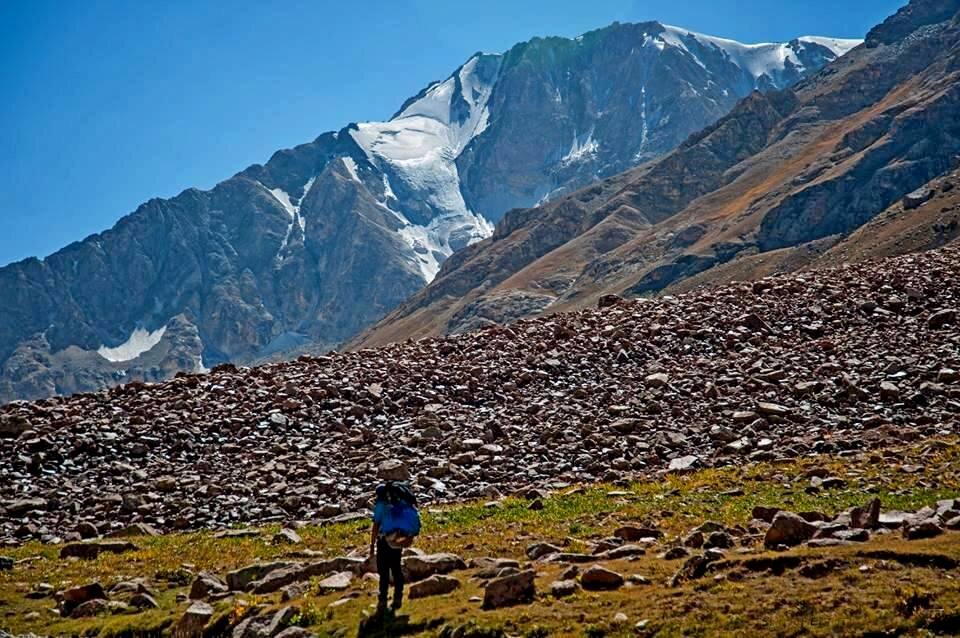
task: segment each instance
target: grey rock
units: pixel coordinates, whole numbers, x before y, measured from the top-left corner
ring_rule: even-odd
[[[338,572],[323,579],[317,584],[318,590],[322,593],[328,593],[334,591],[343,591],[349,588],[353,578],[352,572]]]
[[[903,536],[908,540],[916,540],[936,537],[943,534],[944,530],[938,519],[925,519],[927,520],[913,521],[904,524],[902,530]]]
[[[226,583],[231,591],[245,591],[252,582],[259,580],[269,573],[273,571],[290,567],[293,563],[286,561],[275,561],[264,563],[255,563],[227,573],[226,576]]]
[[[528,604],[533,602],[536,594],[535,581],[535,572],[529,570],[495,579],[488,582],[484,591],[483,601],[482,605],[483,609],[496,609],[521,604]]]
[[[447,574],[453,571],[463,570],[467,568],[466,563],[457,555],[446,553],[416,556],[407,556],[402,559],[402,566],[405,578],[409,582],[416,582],[437,574]]]
[[[207,572],[202,572],[197,575],[192,584],[188,597],[191,600],[207,600],[211,595],[224,593],[230,590],[227,585],[215,575]]]
[[[624,584],[624,580],[623,576],[615,572],[599,566],[594,565],[586,569],[580,576],[580,584],[583,589],[591,591],[597,591],[618,589]]]
[[[797,545],[811,539],[817,531],[817,527],[792,512],[779,512],[773,519],[771,526],[767,531],[764,540],[765,547],[776,547],[781,545],[790,546]]]
[[[203,630],[212,618],[214,611],[212,606],[205,602],[201,601],[193,601],[175,625],[174,630],[175,635],[187,638],[196,638],[200,636]]]
[[[546,543],[535,543],[527,547],[526,552],[527,557],[532,560],[536,560],[548,555],[563,552],[562,548]]]
[[[421,598],[448,594],[458,589],[461,585],[459,579],[449,576],[436,574],[425,579],[412,584],[409,589],[409,597],[411,600]]]

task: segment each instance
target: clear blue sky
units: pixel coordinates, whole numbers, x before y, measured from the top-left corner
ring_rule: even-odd
[[[613,22],[656,20],[746,42],[787,40],[800,35],[862,37],[869,28],[904,4],[906,0],[482,0],[356,0],[349,2],[290,0],[0,0],[0,265],[28,256],[44,256],[73,241],[107,228],[148,198],[172,196],[190,186],[207,188],[251,164],[265,162],[275,150],[302,143],[354,121],[386,118],[430,81],[446,77],[474,51],[499,52],[538,34],[572,36]]]

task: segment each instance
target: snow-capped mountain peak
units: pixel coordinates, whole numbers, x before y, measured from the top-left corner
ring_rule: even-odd
[[[856,46],[860,41],[807,36],[784,43],[747,44],[653,22],[628,25],[615,25],[575,38],[538,38],[500,54],[475,54],[445,80],[433,83],[403,105],[389,121],[351,125],[349,133],[379,175],[368,174],[370,191],[403,224],[399,234],[412,247],[414,261],[428,282],[437,272],[440,263],[456,249],[490,235],[493,223],[509,208],[529,206],[667,151],[690,133],[725,113],[738,98],[755,89],[784,88]],[[598,57],[583,47],[609,48],[611,44],[629,47],[626,59],[610,51],[598,53],[609,62],[590,62],[624,67],[630,82],[611,76],[610,80],[637,94],[627,101],[642,112],[629,114],[643,124],[633,139],[611,141],[610,136],[623,137],[622,131],[604,123],[616,110],[600,105],[604,99],[589,83],[566,87],[564,79],[580,71],[562,61]],[[507,182],[520,181],[532,170],[547,174],[538,183],[520,185],[522,192],[504,195],[504,181],[476,186],[462,173],[480,162],[496,162],[499,168],[512,161],[522,162],[504,176]],[[516,100],[539,100],[541,89],[547,99],[514,130],[512,144],[541,146],[543,151],[500,154],[506,143],[501,130],[490,131],[496,120],[506,126],[512,115],[496,109],[515,108]],[[683,98],[712,102],[710,115],[691,122],[676,134],[663,134],[677,124],[662,109],[676,100],[668,95],[677,90]],[[693,62],[700,71],[686,73],[670,67],[674,88],[658,86],[657,57],[668,50]],[[564,144],[553,150],[553,131],[540,136],[530,118],[546,118]],[[555,66],[534,80],[539,84],[514,84],[517,73],[535,72],[539,65]],[[576,115],[555,113],[579,104]],[[385,197],[383,183],[392,188],[393,198]],[[493,97],[500,86],[503,92],[494,105]],[[463,156],[474,147],[468,160]]]

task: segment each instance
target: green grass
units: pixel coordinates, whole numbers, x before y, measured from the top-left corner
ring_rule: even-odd
[[[531,542],[546,541],[564,545],[571,551],[585,550],[587,540],[605,536],[624,523],[656,525],[672,540],[709,519],[729,525],[746,524],[755,505],[786,507],[795,511],[821,511],[833,514],[879,495],[886,509],[912,510],[960,494],[960,450],[952,440],[886,453],[874,452],[846,458],[815,457],[782,464],[720,469],[639,482],[623,487],[604,485],[578,487],[543,499],[543,510],[530,510],[525,499],[507,498],[492,508],[482,503],[468,503],[424,511],[424,534],[417,545],[426,551],[451,551],[464,557],[499,556],[525,560],[524,550]],[[590,626],[594,635],[635,635],[634,623],[645,618],[655,635],[768,635],[771,627],[783,635],[834,635],[864,628],[918,630],[933,621],[938,609],[960,609],[956,580],[940,571],[921,567],[876,567],[862,573],[850,547],[819,552],[849,562],[848,567],[816,582],[789,573],[776,577],[746,573],[738,580],[709,578],[674,589],[665,585],[679,564],[658,559],[652,552],[638,560],[611,564],[624,574],[639,573],[651,579],[654,584],[603,594],[581,593],[559,602],[542,595],[536,604],[493,613],[483,612],[468,597],[482,595],[481,587],[462,573],[463,588],[450,596],[417,600],[408,605],[412,626],[425,635],[437,634],[439,625],[459,625],[471,620],[518,635],[584,636]],[[286,557],[294,550],[308,548],[330,557],[367,547],[369,530],[364,522],[301,529],[302,547],[270,545],[275,528],[265,528],[258,538],[216,539],[207,532],[134,539],[140,550],[122,555],[105,555],[93,561],[60,561],[57,548],[34,543],[1,552],[17,559],[37,558],[0,575],[0,627],[18,633],[115,636],[157,634],[177,620],[186,606],[175,599],[188,588],[158,577],[182,568],[222,573],[251,562]],[[79,620],[61,619],[51,612],[52,600],[28,600],[23,596],[43,581],[58,589],[98,579],[105,587],[137,576],[149,579],[162,607],[156,611]],[[302,602],[298,622],[328,636],[346,631],[352,636],[373,601],[375,583],[357,580],[358,597],[332,609],[329,605],[340,596],[311,594]],[[896,535],[872,541],[869,547],[920,548],[960,557],[960,535],[951,534],[931,541],[905,543]],[[217,613],[239,615],[255,605],[269,609],[279,604],[277,596],[255,597],[244,594],[217,604]],[[807,474],[815,466],[848,481],[843,489],[809,493]],[[558,566],[538,567],[538,588],[544,592],[562,569]],[[610,624],[618,610],[630,618],[622,628]],[[929,607],[914,609],[907,603],[915,593]],[[744,494],[726,497],[719,492],[739,487]],[[923,466],[917,472],[903,472],[903,465]]]

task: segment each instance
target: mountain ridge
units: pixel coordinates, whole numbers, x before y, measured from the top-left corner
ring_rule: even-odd
[[[952,169],[959,142],[952,114],[956,104],[957,84],[952,52],[957,49],[957,1],[950,20],[935,22],[943,7],[924,13],[922,1],[909,4],[913,31],[888,45],[873,39],[787,90],[752,94],[717,123],[692,136],[669,155],[537,208],[511,212],[489,239],[472,247],[450,262],[431,285],[414,295],[375,327],[351,342],[351,347],[367,347],[407,338],[466,331],[535,314],[582,307],[607,294],[645,295],[657,293],[679,282],[737,258],[853,231],[905,195]]]
[[[392,121],[356,123],[272,155],[265,164],[254,164],[208,190],[188,189],[170,199],[151,198],[108,230],[71,244],[43,260],[25,260],[0,269],[0,291],[12,308],[0,318],[0,401],[90,390],[126,381],[164,379],[179,370],[194,372],[227,361],[244,363],[337,347],[383,316],[434,278],[448,256],[491,234],[492,221],[517,204],[534,204],[671,149],[690,133],[723,116],[738,94],[762,83],[793,82],[837,54],[817,43],[778,45],[774,77],[756,76],[733,63],[731,55],[702,36],[653,23],[608,26],[576,39],[533,39],[504,53],[474,55],[443,81],[433,83],[407,101]],[[134,337],[139,331],[154,334],[167,326],[158,343],[145,350]],[[109,361],[95,353],[122,347],[128,361]]]

